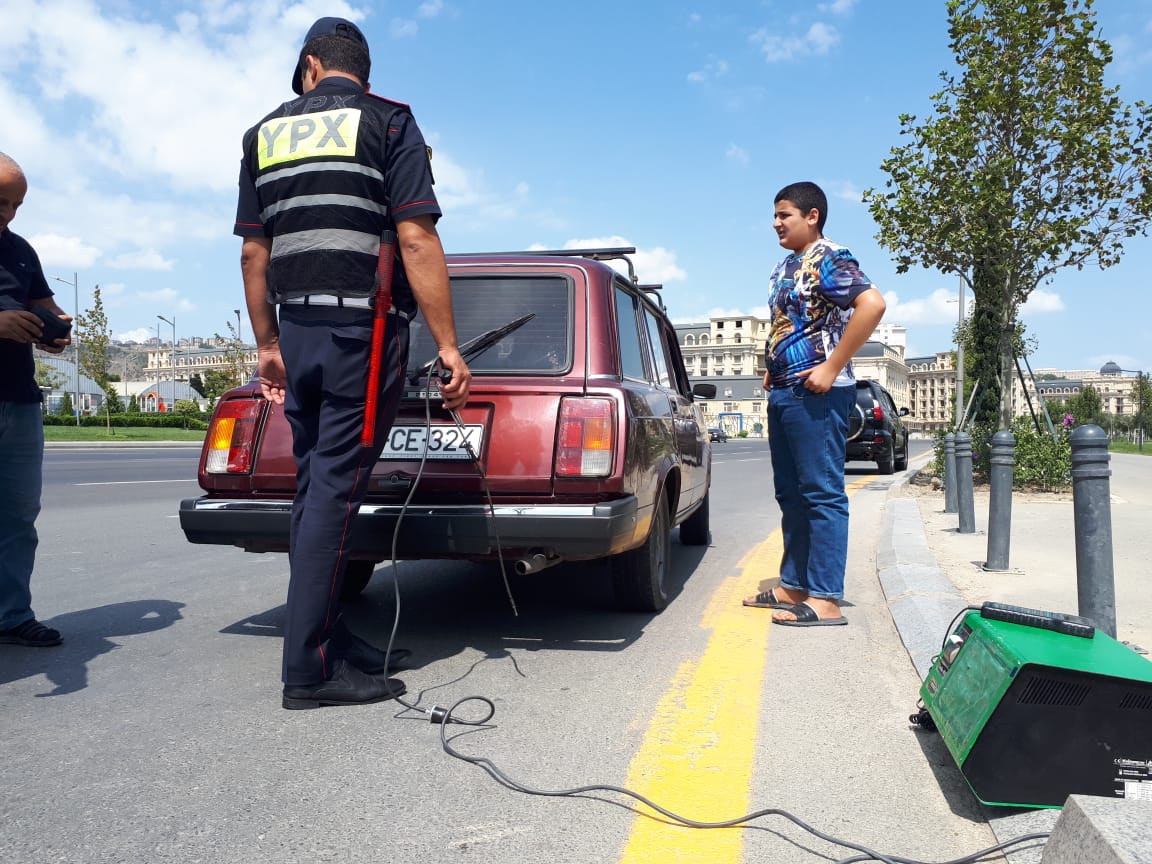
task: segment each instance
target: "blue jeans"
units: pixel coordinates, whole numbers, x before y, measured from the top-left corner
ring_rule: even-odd
[[[10,629],[32,619],[30,582],[38,540],[34,524],[41,508],[42,468],[44,444],[42,407],[39,403],[0,402],[0,630]]]
[[[780,569],[781,586],[818,598],[837,600],[843,598],[848,536],[848,502],[844,480],[846,439],[850,412],[855,399],[855,386],[840,386],[818,395],[799,385],[769,391],[768,429],[776,499],[782,511],[781,523],[784,551]]]

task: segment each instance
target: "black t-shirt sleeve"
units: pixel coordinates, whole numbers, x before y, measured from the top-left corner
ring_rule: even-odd
[[[423,215],[432,215],[435,219],[443,214],[434,194],[429,152],[419,128],[411,115],[400,111],[391,118],[387,132],[387,163],[385,174],[389,204],[393,220],[400,221]]]
[[[27,308],[32,301],[51,297],[55,294],[49,287],[37,254],[31,246],[22,238],[7,231],[0,238],[0,310],[22,310]]]

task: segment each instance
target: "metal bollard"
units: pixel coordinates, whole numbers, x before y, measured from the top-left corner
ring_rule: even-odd
[[[956,468],[955,435],[950,433],[943,436],[944,456],[944,471],[945,499],[944,513],[958,513],[956,482],[957,477]]]
[[[989,502],[987,559],[983,569],[991,571],[1009,570],[1009,556],[1010,548],[1013,474],[1015,439],[1010,431],[999,431],[993,435],[990,454],[990,497]]]
[[[1078,604],[1079,614],[1092,619],[1098,628],[1116,638],[1116,619],[1110,496],[1108,437],[1101,427],[1089,424],[1076,428],[1070,436],[1074,508]]]
[[[957,489],[958,525],[958,532],[962,534],[975,533],[974,497],[973,486],[971,435],[959,431],[955,436]]]

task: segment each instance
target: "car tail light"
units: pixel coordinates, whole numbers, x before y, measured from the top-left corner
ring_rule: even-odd
[[[871,411],[872,418],[877,421],[883,421],[884,417],[884,410],[879,404],[875,404]]]
[[[614,401],[606,398],[566,397],[561,403],[555,473],[562,477],[601,477],[610,475],[613,467],[616,411]]]
[[[205,471],[210,474],[246,474],[251,472],[253,465],[253,450],[256,439],[257,424],[266,403],[264,399],[239,399],[224,402],[218,408],[208,430],[205,441],[206,452]]]

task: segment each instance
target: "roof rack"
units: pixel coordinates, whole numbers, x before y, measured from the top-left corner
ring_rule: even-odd
[[[659,283],[651,283],[647,284],[637,284],[637,288],[651,296],[662,311],[667,311],[662,295],[659,293],[664,286]]]
[[[598,261],[617,260],[622,260],[626,262],[630,280],[637,285],[638,281],[632,261],[628,256],[636,253],[636,247],[604,247],[600,248],[541,250],[522,250],[503,252],[489,252],[480,254],[496,256],[521,256],[525,255],[563,257],[583,257]]]

